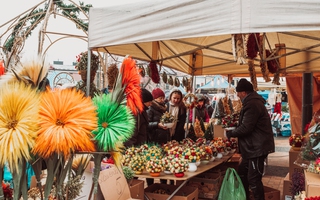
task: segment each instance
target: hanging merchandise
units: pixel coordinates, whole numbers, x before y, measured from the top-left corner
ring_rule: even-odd
[[[255,68],[254,63],[254,59],[257,55],[259,51],[258,40],[260,34],[258,33],[251,33],[249,36],[247,43],[247,53],[249,70],[251,82],[255,91],[257,91],[257,81]]]
[[[139,75],[140,73],[141,77],[145,77],[146,72],[145,71],[144,67],[141,65],[139,65]]]
[[[182,85],[187,88],[188,86],[188,80],[186,76],[184,76],[182,80]]]
[[[233,53],[234,59],[237,63],[237,64],[241,65],[246,63],[245,57],[245,53],[244,38],[243,34],[234,34],[233,36],[232,34],[232,39]]]
[[[148,65],[145,69],[146,73],[146,76],[147,74],[150,78],[151,76],[151,71]]]
[[[275,74],[274,72],[274,77],[272,81],[273,84],[277,85],[281,85],[280,82],[280,70],[279,68],[276,72]]]
[[[171,75],[170,75],[168,79],[168,84],[173,86],[173,79]]]
[[[149,64],[149,68],[151,76],[151,80],[155,83],[158,84],[160,82],[160,78],[158,70],[156,61],[151,61]]]
[[[224,112],[226,115],[230,115],[231,114],[231,110],[229,106],[229,101],[227,96],[226,95],[223,99],[222,97],[222,100]]]
[[[260,57],[260,66],[261,72],[266,83],[267,82],[271,81],[271,80],[269,76],[269,70],[267,66],[269,61],[265,61],[270,55],[271,54],[269,50],[265,50],[264,45],[265,44],[264,41],[265,35],[261,35],[259,38]]]
[[[180,80],[176,77],[175,76],[174,85],[177,87],[181,86],[180,85]]]
[[[168,80],[168,78],[166,73],[165,70],[162,74],[162,79],[165,84],[167,84]]]
[[[277,72],[278,68],[279,68],[276,60],[271,60],[267,62],[268,70],[273,74]],[[268,58],[271,54],[272,53],[268,50],[266,50],[266,57]]]

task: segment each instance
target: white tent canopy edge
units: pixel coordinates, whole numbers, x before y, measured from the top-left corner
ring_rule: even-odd
[[[320,47],[318,49],[320,24],[320,3],[312,0],[271,0],[267,1],[261,0],[232,0],[228,1],[218,0],[213,1],[207,0],[174,0],[170,1],[154,0],[156,1],[140,2],[126,5],[95,8],[90,8],[88,46],[90,50],[105,51],[109,53],[122,56],[129,55],[137,59],[149,61],[153,59],[163,61],[163,65],[190,74],[199,75],[210,74],[248,74],[247,65],[237,65],[232,54],[231,34],[261,32],[266,32],[268,40],[266,46],[274,49],[274,44],[285,43],[287,48],[287,59],[288,73],[300,73],[306,71],[320,71],[318,66],[320,65],[319,57]],[[202,61],[200,67],[190,65],[190,54],[202,49]],[[154,41],[159,41],[157,55],[153,54],[155,50],[152,46]],[[307,51],[313,54],[306,56]]]

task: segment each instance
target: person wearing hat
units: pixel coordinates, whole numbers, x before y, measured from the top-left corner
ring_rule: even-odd
[[[149,123],[148,130],[149,136],[149,140],[150,142],[154,142],[160,145],[166,143],[170,140],[170,136],[168,128],[164,126],[165,125],[160,122],[160,120],[162,116],[166,111],[166,106],[164,102],[165,98],[165,93],[159,88],[155,88],[152,92],[153,100],[150,107],[147,111]]]
[[[142,99],[144,105],[144,109],[142,112],[135,116],[136,122],[136,124],[134,132],[131,138],[123,144],[127,147],[136,146],[143,144],[147,142],[147,130],[149,123],[147,112],[146,112],[151,104],[153,100],[153,96],[152,95],[149,91],[145,89],[141,89],[141,93]]]
[[[210,118],[207,108],[205,104],[205,100],[206,100],[204,95],[200,94],[196,94],[197,100],[197,106],[195,108],[195,119],[202,120],[204,121],[202,122],[209,122]],[[189,122],[192,122],[193,120],[193,109],[190,109],[189,116]]]
[[[171,140],[170,139],[170,135],[169,130],[165,125],[160,122],[161,116],[165,113],[167,108],[165,102],[165,93],[160,88],[156,88],[152,90],[153,101],[152,101],[151,105],[147,111],[149,123],[148,128],[148,141],[152,143],[155,143],[161,145],[166,143]],[[147,185],[151,185],[154,183],[154,179],[148,178],[145,180],[147,181]],[[165,184],[167,183],[167,179],[160,179],[161,183]]]
[[[239,123],[235,130],[229,131],[226,132],[227,137],[238,137],[238,142],[239,150],[242,156],[242,160],[238,167],[238,173],[242,181],[244,187],[246,191],[247,199],[249,199],[249,186],[253,194],[255,200],[264,200],[264,189],[262,181],[262,177],[264,173],[264,162],[268,155],[269,154],[275,152],[275,146],[270,116],[265,106],[266,101],[258,93],[254,91],[251,83],[242,77],[236,87],[237,96],[242,100],[242,107],[239,119]]]

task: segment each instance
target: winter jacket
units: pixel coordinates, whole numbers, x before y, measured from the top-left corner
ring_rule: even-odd
[[[226,133],[228,137],[238,137],[238,142],[239,150],[243,158],[248,159],[266,155],[275,151],[275,146],[273,134],[270,117],[267,110],[265,106],[266,101],[258,94],[256,92],[252,92],[245,97],[242,102],[242,109],[240,113],[239,123],[238,127],[234,130]]]
[[[146,111],[149,108],[144,105],[144,109],[142,112],[135,116],[136,124],[134,132],[131,138],[124,143],[124,144],[126,147],[137,146],[143,144],[147,142],[147,136],[148,120],[148,116]]]
[[[165,143],[169,141],[170,139],[170,134],[168,129],[164,130],[164,129],[158,127],[158,125],[163,114],[166,110],[166,106],[165,104],[161,104],[153,100],[151,105],[147,111],[149,123],[148,128],[148,141],[150,142],[154,142],[160,144],[160,145]]]
[[[209,122],[210,118],[206,107],[204,104],[201,108],[199,105],[195,107],[195,119],[198,118],[199,122],[202,118],[203,122]],[[189,122],[192,122],[193,114],[193,109],[190,109],[189,118]]]
[[[179,106],[178,120],[177,123],[174,135],[172,136],[171,140],[175,140],[179,142],[185,139],[185,130],[184,128],[186,120],[186,108],[184,104],[182,102]],[[167,105],[167,110],[169,113],[170,106],[171,106],[169,102],[165,105]]]

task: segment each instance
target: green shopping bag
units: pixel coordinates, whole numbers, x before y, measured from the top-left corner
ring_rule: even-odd
[[[246,200],[246,195],[245,190],[242,183],[240,178],[235,169],[231,168],[228,168],[225,174],[220,190],[218,198],[218,200]]]

